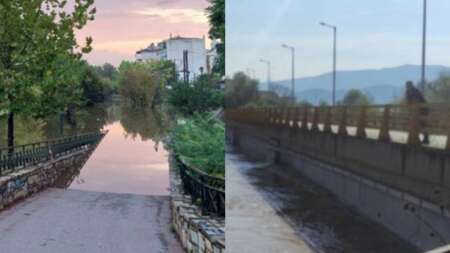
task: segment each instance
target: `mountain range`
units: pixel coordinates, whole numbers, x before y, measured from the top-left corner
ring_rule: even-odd
[[[342,99],[348,90],[353,89],[360,89],[367,95],[372,98],[374,102],[379,104],[388,103],[403,96],[406,81],[412,81],[416,82],[420,80],[421,67],[417,65],[403,65],[397,67],[376,69],[341,71],[337,71],[337,81],[336,98],[338,101]],[[321,100],[330,103],[331,99],[332,73],[327,73],[317,76],[296,79],[296,96],[298,101],[305,100],[314,104],[318,104]],[[450,67],[438,65],[429,65],[426,69],[427,80],[430,81],[436,80],[440,74],[450,74]],[[288,94],[291,86],[291,79],[273,82],[277,92],[281,94]]]

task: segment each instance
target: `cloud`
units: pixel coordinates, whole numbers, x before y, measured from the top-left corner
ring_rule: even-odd
[[[205,24],[208,22],[207,17],[204,10],[195,9],[191,8],[144,8],[146,9],[136,11],[132,11],[132,13],[151,18],[160,18],[164,20],[169,23],[185,23],[187,22],[199,24]]]
[[[143,38],[145,39],[127,40],[119,40],[100,42],[95,42],[94,40],[93,46],[94,50],[99,50],[119,53],[122,54],[134,54],[134,52],[147,46],[151,43],[149,42],[155,42],[160,41],[164,38]]]

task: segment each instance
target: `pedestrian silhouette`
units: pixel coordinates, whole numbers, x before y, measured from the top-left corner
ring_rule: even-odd
[[[424,96],[420,90],[416,87],[414,85],[412,81],[407,81],[406,84],[406,89],[405,100],[408,105],[416,105],[425,104],[426,100]],[[427,116],[429,112],[428,113],[428,108],[422,108],[424,107],[420,108],[420,118],[421,118],[419,123],[421,128],[422,129],[426,127],[426,120],[422,118]],[[424,137],[422,141],[423,144],[429,144],[429,135],[427,132],[423,132]]]

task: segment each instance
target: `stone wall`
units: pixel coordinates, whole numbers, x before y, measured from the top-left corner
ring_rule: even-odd
[[[447,205],[450,198],[445,191],[433,191],[433,189],[446,189],[446,177],[448,173],[447,154],[438,150],[425,149],[390,143],[381,143],[370,140],[364,140],[349,136],[345,137],[322,133],[307,133],[277,130],[238,124],[227,124],[227,137],[228,141],[239,147],[241,152],[257,160],[276,162],[295,168],[302,174],[318,184],[334,193],[341,201],[367,217],[384,226],[424,251],[443,245],[450,240],[450,210]]]
[[[0,177],[0,211],[22,199],[30,196],[49,187],[53,187],[56,183],[61,182],[61,178],[65,177],[69,170],[72,174],[74,169],[79,170],[87,160],[95,147],[87,148],[86,148],[50,161],[32,166],[4,176]]]
[[[183,194],[181,181],[178,170],[175,166],[173,158],[171,156],[170,163],[170,179],[171,199],[172,221],[174,231],[177,235],[184,249],[189,253],[225,253],[225,222],[223,218],[219,218],[207,216],[202,216],[198,207],[192,203],[190,196]]]

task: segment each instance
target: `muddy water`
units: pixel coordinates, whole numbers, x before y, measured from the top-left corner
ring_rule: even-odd
[[[297,172],[290,168],[271,165],[255,165],[255,167],[241,170],[264,198],[266,202],[274,208],[279,216],[283,218],[296,232],[300,240],[306,241],[316,252],[332,253],[411,253],[419,251],[383,227],[357,214],[339,202],[331,193],[303,177]]]

